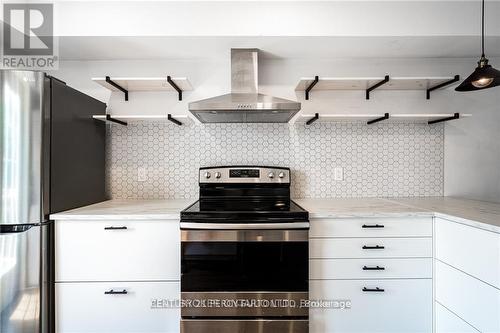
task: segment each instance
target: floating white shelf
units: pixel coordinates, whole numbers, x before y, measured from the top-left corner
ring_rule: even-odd
[[[383,80],[384,80],[384,77],[349,78],[320,77],[318,83],[314,86],[313,90],[365,90]],[[454,79],[454,77],[390,77],[389,82],[376,89],[383,90],[425,90]],[[297,91],[305,91],[315,79],[312,77],[301,78],[295,89]]]
[[[306,99],[309,99],[309,92],[317,90],[363,90],[367,91],[366,99],[369,99],[369,91],[374,89],[381,90],[423,90],[427,91],[427,99],[429,99],[431,91],[447,87],[459,81],[459,75],[446,77],[392,77],[388,76],[382,77],[367,77],[353,78],[331,77],[305,77],[300,79],[295,89],[297,91],[306,91]]]
[[[361,122],[366,123],[378,119],[383,118],[385,114],[324,114],[326,115],[319,114],[319,118],[313,122]],[[383,121],[396,122],[425,123],[432,121],[440,120],[449,118],[453,118],[456,114],[445,113],[447,114],[390,114],[388,119],[384,119]],[[301,114],[295,122],[296,124],[305,123],[314,118],[316,114]],[[462,118],[471,117],[471,114],[459,114],[459,119]]]
[[[183,77],[134,77],[136,78],[128,77],[112,77],[107,76],[103,78],[92,78],[93,81],[112,91],[123,92],[125,101],[129,99],[128,92],[140,91],[142,92],[149,91],[176,91],[178,94],[178,100],[181,101],[183,92],[193,89],[187,78]]]
[[[110,115],[111,118],[118,121],[128,123],[133,123],[156,122],[170,122],[174,123],[169,117],[168,115]],[[182,125],[189,125],[193,123],[193,120],[189,116],[185,115],[172,115],[171,117],[176,120],[182,123]],[[93,118],[102,121],[106,122],[110,124],[118,123],[108,120],[106,115],[94,115]]]
[[[373,85],[379,82],[385,78],[381,77],[351,78],[341,78],[325,77],[321,77],[316,84],[313,89],[316,90],[364,90]],[[314,82],[315,78],[313,77],[302,77],[294,90],[299,91],[304,91]]]
[[[168,82],[166,77],[111,77],[111,80],[128,91],[175,91],[172,85]],[[172,77],[171,79],[181,90],[185,91],[194,90],[186,77]],[[92,78],[93,81],[110,90],[115,91],[120,91],[119,89],[107,82],[105,77],[99,78]]]

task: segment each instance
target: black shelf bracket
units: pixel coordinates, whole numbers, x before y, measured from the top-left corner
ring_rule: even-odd
[[[385,113],[384,116],[379,118],[368,121],[367,124],[369,125],[385,120],[389,119],[390,116],[389,113]]]
[[[319,76],[315,76],[315,78],[305,90],[305,99],[308,100],[309,100],[309,94],[312,89],[319,81]]]
[[[390,78],[389,75],[386,75],[383,80],[370,87],[366,90],[366,100],[369,100],[370,98],[370,92],[389,82]]]
[[[438,89],[442,88],[446,86],[456,82],[460,80],[460,76],[459,75],[455,75],[453,79],[450,80],[437,85],[433,87],[427,89],[426,94],[426,99],[429,100],[430,98],[430,93],[435,90]]]
[[[128,123],[111,117],[111,115],[107,114],[106,117],[106,121],[109,122],[115,123],[118,124],[125,126],[129,125],[127,124]]]
[[[306,125],[310,125],[315,122],[315,121],[319,119],[319,113],[315,113],[314,117],[313,117],[306,122]]]
[[[458,113],[454,113],[454,115],[450,117],[428,121],[428,124],[433,124],[448,121],[458,119],[460,118],[460,114]]]
[[[115,82],[111,80],[112,79],[108,76],[106,76],[106,82],[124,93],[125,97],[125,101],[128,101],[128,90],[122,87]]]
[[[171,116],[171,114],[168,114],[167,117],[167,119],[177,125],[182,126],[183,124],[183,123],[176,119]]]
[[[171,78],[171,76],[167,76],[167,81],[178,93],[178,100],[181,101],[182,101],[182,92],[183,92]]]

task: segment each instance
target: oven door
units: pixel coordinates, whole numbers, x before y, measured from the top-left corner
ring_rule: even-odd
[[[233,318],[252,317],[308,317],[308,308],[300,306],[308,297],[308,230],[181,230],[181,286],[183,305],[181,312],[183,318],[196,318],[219,317]]]

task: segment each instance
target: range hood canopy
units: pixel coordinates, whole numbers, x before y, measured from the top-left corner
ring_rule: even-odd
[[[203,123],[287,123],[301,109],[301,104],[298,102],[261,94],[258,93],[258,49],[231,49],[231,93],[190,103],[189,104],[189,111]]]

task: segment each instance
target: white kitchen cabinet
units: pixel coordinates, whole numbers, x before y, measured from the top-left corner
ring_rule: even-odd
[[[177,221],[162,221],[158,220],[148,221],[107,220],[95,221],[87,221],[56,221],[56,239],[55,243],[56,263],[56,282],[83,281],[124,281],[167,280],[178,281],[180,277],[180,242],[179,225]]]
[[[432,279],[400,279],[388,280],[338,280],[310,281],[310,299],[315,300],[347,300],[351,302],[351,309],[310,308],[310,333],[373,333],[378,332],[382,333],[427,332],[432,332]],[[384,289],[384,292],[364,292],[362,288],[377,288]]]
[[[435,257],[441,261],[446,263],[500,289],[500,234],[495,233],[439,218],[437,218],[435,228],[436,235],[435,242]]]
[[[153,299],[172,300],[179,299],[180,289],[180,282],[87,282],[83,283],[56,283],[56,332],[61,333],[173,333],[179,332],[180,309],[174,307],[170,308],[152,308]],[[121,292],[125,290],[128,294],[104,294],[112,290]]]
[[[434,306],[435,312],[435,322],[436,332],[445,333],[477,333],[480,332],[459,317],[447,309],[437,302],[436,301]]]
[[[393,258],[412,257],[427,257],[432,258],[432,238],[320,238],[310,239],[310,258],[322,258],[326,259],[343,258],[376,258],[389,257]]]
[[[310,238],[329,238],[333,237],[337,238],[346,237],[432,237],[432,217],[405,217],[403,218],[355,218],[333,219],[316,219],[311,223]]]
[[[470,324],[482,332],[500,332],[500,290],[448,265],[435,259],[435,299],[451,311]]]
[[[324,280],[333,279],[380,279],[389,278],[393,279],[410,278],[432,278],[432,258],[406,258],[402,259],[392,258],[379,258],[375,259],[310,259],[310,279],[320,279]]]
[[[455,326],[465,330],[472,326],[473,331],[500,333],[500,234],[440,218],[436,218],[435,225],[436,234],[435,241],[435,300],[446,309],[467,324],[466,326],[448,313],[438,307],[436,311],[436,333],[450,332]]]
[[[56,253],[56,333],[179,333],[180,312],[179,308],[152,308],[152,300],[180,300],[180,234],[178,220],[62,220],[55,223],[56,233],[55,249]]]
[[[350,302],[351,309],[310,308],[310,333],[382,333],[431,332],[433,320],[432,312],[433,296],[432,282],[433,268],[433,250],[432,246],[433,226],[431,217],[410,217],[406,218],[370,218],[320,219],[311,221],[310,258],[310,299],[315,300],[333,300]]]

